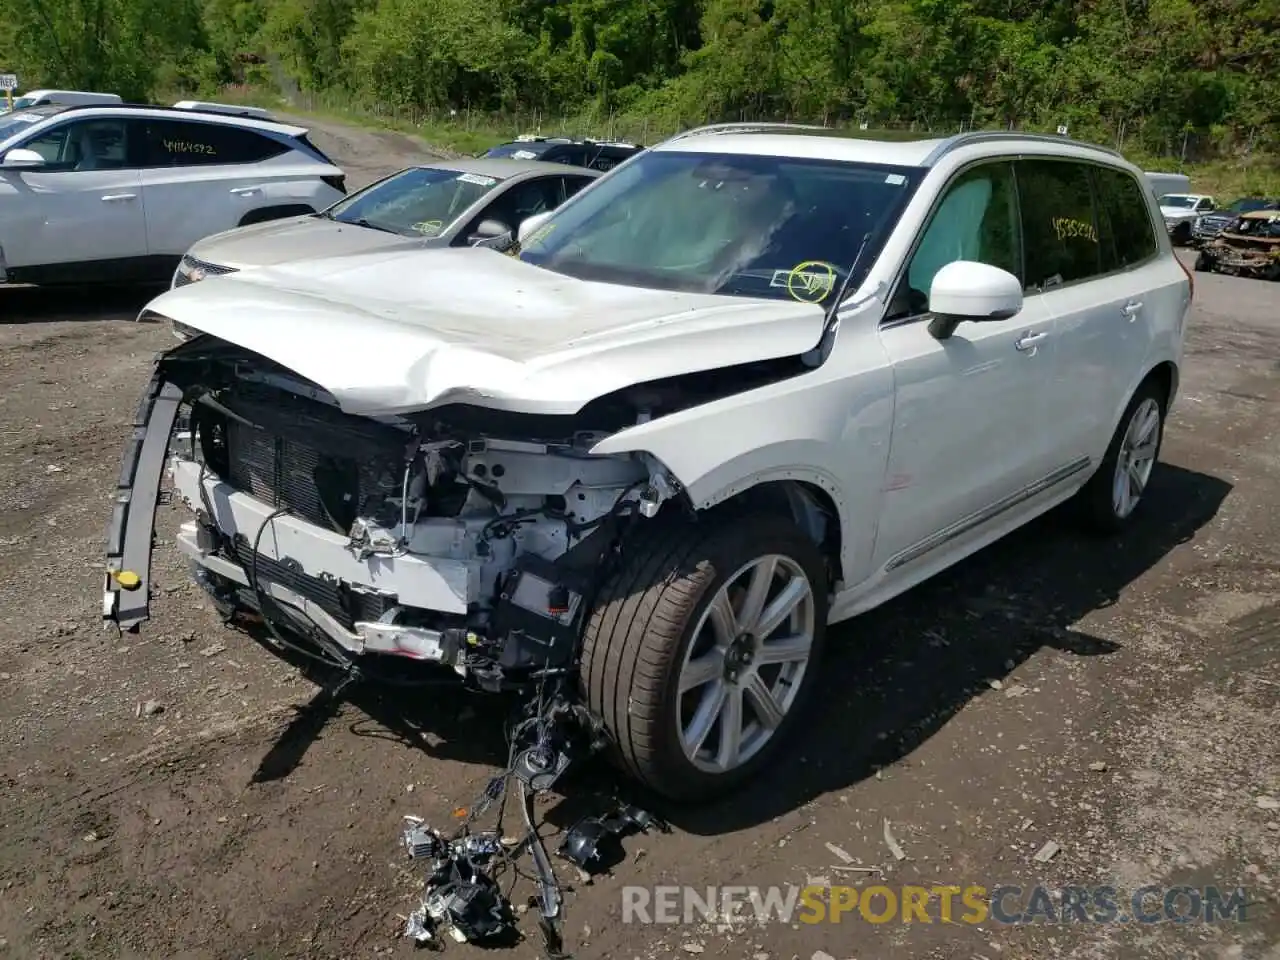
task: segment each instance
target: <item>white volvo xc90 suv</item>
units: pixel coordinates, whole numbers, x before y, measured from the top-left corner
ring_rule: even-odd
[[[141,318],[178,321],[201,334],[160,357],[127,446],[109,544],[104,617],[127,627],[146,619],[152,520],[175,417],[189,408],[191,429],[170,460],[173,489],[195,512],[177,542],[223,610],[264,616],[276,647],[399,679],[456,675],[480,689],[534,688],[552,681],[602,726],[618,764],[672,799],[702,799],[739,784],[769,762],[813,692],[828,627],[878,605],[1070,498],[1094,527],[1117,532],[1131,520],[1151,477],[1178,379],[1193,281],[1176,259],[1142,171],[1106,149],[1055,138],[988,132],[908,144],[830,137],[806,128],[727,125],[691,131],[637,155],[538,222],[525,221],[514,257],[483,249],[367,253],[217,277],[155,298]]]

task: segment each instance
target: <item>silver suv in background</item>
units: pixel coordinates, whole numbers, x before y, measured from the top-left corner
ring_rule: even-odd
[[[518,225],[529,217],[552,210],[602,174],[598,171],[530,160],[482,158],[466,158],[419,165],[399,171],[352,194],[322,212],[237,228],[204,238],[188,249],[171,282],[175,288],[211,276],[237,272],[243,269],[361,253],[467,246],[482,242],[500,246],[504,238],[513,240]]]

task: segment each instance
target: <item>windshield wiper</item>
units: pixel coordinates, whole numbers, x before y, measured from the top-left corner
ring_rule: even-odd
[[[361,218],[356,220],[344,221],[338,221],[341,222],[376,230],[397,235],[403,235],[397,230],[388,226],[372,222],[366,218]]]

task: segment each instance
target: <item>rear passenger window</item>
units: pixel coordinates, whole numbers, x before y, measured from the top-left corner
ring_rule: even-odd
[[[1132,176],[1122,171],[1100,167],[1094,169],[1094,179],[1097,193],[1103,264],[1102,269],[1106,272],[1136,265],[1148,259],[1157,252],[1156,237],[1143,190]]]
[[[1029,160],[1018,162],[1017,172],[1025,255],[1026,290],[1044,290],[1097,275],[1102,270],[1098,229],[1094,219],[1089,168],[1082,164],[1063,161]]]
[[[934,277],[941,268],[957,260],[977,261],[1001,268],[1018,277],[1021,273],[1017,211],[1011,166],[1007,163],[993,163],[979,166],[963,174],[951,184],[928,224],[908,268],[905,287],[897,294],[890,317],[920,314],[928,311],[928,296]]]
[[[255,163],[282,154],[289,149],[284,144],[247,129],[214,124],[166,120],[149,120],[147,124],[146,167],[159,167]]]

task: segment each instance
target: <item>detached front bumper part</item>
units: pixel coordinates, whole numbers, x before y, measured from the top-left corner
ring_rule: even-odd
[[[104,623],[117,625],[121,630],[132,630],[149,618],[151,556],[153,545],[155,514],[171,436],[182,399],[182,390],[162,379],[157,366],[142,395],[131,425],[131,433],[122,458],[107,536],[106,553],[107,570],[102,601]]]

